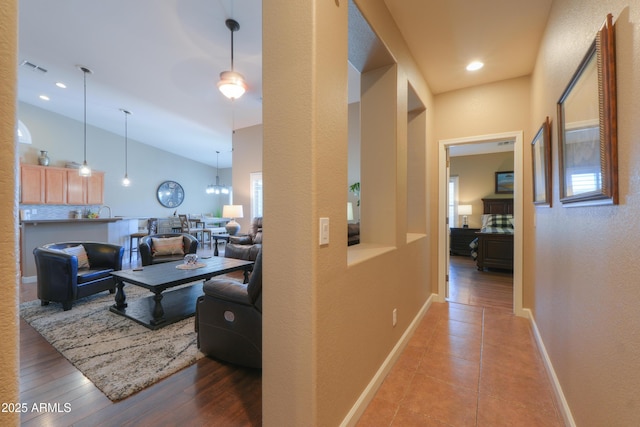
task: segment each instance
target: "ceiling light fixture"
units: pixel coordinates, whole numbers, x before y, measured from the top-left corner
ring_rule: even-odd
[[[224,71],[220,73],[220,80],[217,85],[220,91],[228,98],[232,100],[240,98],[245,93],[247,86],[242,75],[234,71],[234,52],[233,33],[239,30],[240,27],[238,22],[232,19],[228,19],[224,22],[231,32],[231,71]]]
[[[124,177],[121,184],[125,187],[129,187],[131,183],[128,177],[128,120],[128,116],[132,113],[124,109],[119,110],[124,113],[125,117],[125,140],[124,138],[125,144],[125,173]]]
[[[483,68],[484,64],[482,62],[478,61],[474,61],[470,63],[469,63],[466,68],[467,71],[476,71],[482,68]]]
[[[81,66],[77,67],[83,72],[84,82],[84,160],[82,165],[79,170],[79,175],[85,177],[91,176],[91,170],[87,163],[86,157],[87,139],[87,129],[86,110],[87,112],[86,103],[86,97],[87,93],[86,88],[86,78],[87,74],[91,74],[93,72],[88,68]]]
[[[219,184],[218,167],[218,157],[220,152],[216,150],[216,181],[215,185],[211,185],[211,184],[207,186],[206,191],[207,194],[229,194],[229,190],[226,186],[222,185]]]

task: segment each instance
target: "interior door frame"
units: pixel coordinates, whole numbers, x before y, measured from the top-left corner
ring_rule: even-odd
[[[523,237],[523,131],[512,131],[503,133],[474,136],[469,137],[439,140],[438,155],[439,172],[438,231],[438,294],[437,301],[446,302],[446,277],[449,268],[448,259],[446,251],[448,246],[447,201],[448,184],[447,173],[447,154],[449,146],[510,140],[514,142],[514,233],[513,310],[517,316],[526,317],[522,301]]]

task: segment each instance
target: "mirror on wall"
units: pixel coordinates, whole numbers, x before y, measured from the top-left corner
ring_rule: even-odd
[[[616,96],[616,77],[614,28],[611,14],[609,14],[558,103],[558,124],[560,184],[560,201],[564,204],[618,204]]]

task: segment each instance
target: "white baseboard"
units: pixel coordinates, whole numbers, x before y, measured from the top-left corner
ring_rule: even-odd
[[[340,427],[354,426],[362,415],[373,398],[387,375],[397,360],[408,343],[419,323],[431,305],[437,298],[437,294],[431,294],[413,320],[400,339],[389,354],[376,373],[341,423]]]
[[[534,318],[533,314],[530,309],[523,309],[525,316],[530,320],[535,338],[543,358],[544,363],[554,391],[557,401],[560,405],[560,412],[566,426],[575,427],[576,425],[570,410],[568,403],[565,398],[563,391],[552,364]]]

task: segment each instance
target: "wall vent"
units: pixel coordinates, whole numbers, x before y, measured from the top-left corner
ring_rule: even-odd
[[[47,73],[49,71],[48,70],[42,67],[25,60],[19,65],[32,70],[33,71],[38,71],[43,73]]]

